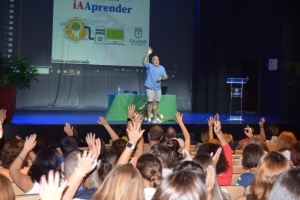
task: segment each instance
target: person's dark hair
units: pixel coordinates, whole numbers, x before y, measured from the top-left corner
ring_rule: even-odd
[[[101,182],[103,182],[105,178],[108,174],[116,165],[116,164],[122,153],[122,149],[118,147],[108,147],[106,150],[105,155],[102,157],[100,165],[98,170],[98,174]]]
[[[123,152],[126,147],[127,142],[123,139],[117,139],[113,141],[112,146],[115,147],[120,148]]]
[[[166,137],[168,140],[172,139],[176,137],[176,132],[174,128],[170,127],[167,129],[166,136]]]
[[[175,164],[176,164],[179,159],[174,151],[168,148],[167,148],[162,144],[159,143],[152,146],[150,151],[159,158],[161,159],[163,166],[163,167],[172,168],[173,168]]]
[[[179,161],[185,158],[185,156],[181,153],[179,152],[180,146],[179,142],[175,139],[171,139],[171,140],[166,141],[165,146],[167,148],[173,151],[174,151],[174,152],[177,156],[178,157],[178,161]]]
[[[260,145],[256,144],[248,144],[244,149],[243,151],[242,166],[246,169],[256,168],[261,158],[264,154],[264,150]]]
[[[48,175],[48,172],[51,170],[61,172],[61,167],[59,157],[57,153],[52,150],[47,149],[49,148],[44,148],[37,154],[35,159],[28,172],[28,174],[31,178],[31,179],[34,183],[35,181],[39,182],[42,175]]]
[[[193,170],[201,172],[199,173],[204,173],[202,167],[198,164],[192,161],[181,161],[177,163],[173,170],[173,172],[181,170]]]
[[[300,170],[297,168],[292,168],[280,174],[277,178],[273,186],[269,196],[269,199],[283,199],[294,200],[298,200],[300,195],[300,187],[299,189],[300,182]]]
[[[205,176],[202,172],[202,175],[199,171],[191,170],[181,170],[174,172],[163,179],[161,183],[158,187],[152,199],[152,200],[171,199],[189,199],[206,200],[207,198],[207,190],[205,182]]]
[[[296,167],[300,168],[300,142],[295,143],[291,148],[290,151],[290,159],[292,163],[293,166]]]
[[[161,140],[159,139],[161,139],[163,135],[163,131],[162,127],[157,125],[153,125],[150,129],[149,132],[149,136],[152,141],[157,141],[157,142]]]
[[[210,155],[210,154],[212,151],[213,155],[215,154],[220,146],[216,144],[209,143],[205,143],[201,145],[200,145],[196,155],[201,154],[206,154]],[[220,155],[219,159],[216,166],[216,171],[217,175],[222,174],[220,173],[226,172],[229,166],[223,151],[222,151]]]
[[[144,179],[148,180],[150,182],[150,186],[154,188],[155,188],[159,185],[163,178],[162,177],[162,166],[161,162],[158,158],[157,156],[150,154],[145,154],[141,156],[140,156],[137,161],[136,167],[139,171]]]
[[[119,125],[117,126],[113,129],[115,132],[119,137],[120,138],[125,137],[123,136],[127,136],[126,131],[126,129],[122,126]]]
[[[76,139],[74,137],[70,136],[68,137],[64,137],[60,142],[60,146],[63,156],[65,156],[70,152],[74,150],[78,149],[78,143]]]
[[[9,140],[9,141],[5,143],[4,147],[1,152],[0,161],[1,159],[2,163],[3,168],[9,169],[10,166],[18,155],[19,155],[22,150],[24,145],[24,141],[19,139],[12,139],[14,140]],[[22,168],[24,168],[26,166],[28,166],[28,159],[26,158],[23,163],[21,167]]]
[[[269,129],[265,129],[265,132],[266,140],[271,140],[273,135],[272,131],[268,128]]]
[[[46,147],[49,147],[50,144],[49,143],[45,138],[41,137],[37,137],[36,140],[36,144],[34,148],[33,149],[33,150],[35,153],[36,154],[42,149]]]

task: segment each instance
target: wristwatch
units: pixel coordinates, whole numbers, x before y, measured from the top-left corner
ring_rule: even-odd
[[[126,145],[127,147],[132,149],[133,151],[135,148],[135,146],[131,143],[128,142]]]

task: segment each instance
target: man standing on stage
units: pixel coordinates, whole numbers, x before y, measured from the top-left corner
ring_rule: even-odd
[[[153,110],[153,119],[152,123],[159,123],[163,122],[159,119],[158,114],[158,104],[161,98],[161,82],[162,80],[166,80],[168,78],[164,67],[160,65],[159,64],[159,60],[158,56],[153,56],[152,59],[152,63],[148,63],[147,61],[149,56],[153,51],[151,47],[149,47],[147,53],[142,62],[146,69],[146,79],[144,84],[146,88],[147,101],[148,103],[147,107],[148,123],[151,123],[151,118],[152,108]]]

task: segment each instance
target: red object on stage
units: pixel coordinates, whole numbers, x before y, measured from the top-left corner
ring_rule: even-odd
[[[0,86],[0,109],[5,109],[6,111],[6,118],[4,123],[11,123],[11,122],[13,118],[15,109],[16,101],[16,97],[17,89],[16,87],[8,86]]]

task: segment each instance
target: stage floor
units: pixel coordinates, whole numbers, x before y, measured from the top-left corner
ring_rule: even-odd
[[[11,124],[4,124],[4,140],[15,137],[17,134],[24,138],[32,133],[36,133],[38,136],[46,138],[53,146],[57,146],[62,138],[66,136],[63,130],[64,124],[67,122],[76,126],[79,133],[79,137],[83,140],[85,140],[86,134],[90,132],[94,133],[108,144],[110,137],[104,127],[98,124],[99,116],[105,116],[107,111],[40,111],[16,110]],[[222,124],[222,131],[225,133],[230,133],[233,135],[235,142],[245,137],[244,128],[248,125],[255,129],[255,133],[259,133],[259,127],[258,123],[261,117],[266,117],[265,129],[270,124],[277,124],[280,132],[285,131],[290,131],[294,133],[299,140],[300,137],[299,123],[280,120],[278,116],[261,116],[254,113],[247,113],[243,115],[244,121],[228,121],[229,115],[227,114],[220,114],[220,120]],[[191,135],[192,143],[201,142],[200,134],[202,130],[207,129],[207,120],[210,116],[214,116],[216,113],[203,113],[183,112],[183,120],[187,128]],[[165,132],[169,127],[173,127],[180,135],[181,130],[178,124],[172,120],[159,124]],[[112,128],[122,128],[125,132],[126,126],[126,121],[108,121]],[[148,140],[148,132],[152,125],[144,122],[141,129],[145,129],[144,137],[146,143]]]
[[[48,125],[53,124],[58,125],[67,122],[71,124],[97,124],[98,116],[105,116],[107,111],[50,111],[39,111],[35,110],[31,111],[26,110],[16,110],[11,124],[22,125],[20,124],[43,125],[41,124]],[[269,124],[275,124],[290,123],[292,122],[284,121],[280,120],[278,116],[262,116],[255,114],[247,113],[242,116],[244,121],[228,121],[229,114],[220,114],[220,120],[222,124],[249,124],[258,123],[261,117],[265,117],[266,123]],[[207,124],[207,120],[210,116],[214,116],[216,113],[202,113],[186,112],[182,112],[183,116],[183,120],[185,124]],[[110,124],[126,124],[126,121],[109,121]],[[163,123],[165,124],[176,124],[176,121],[169,121]]]

